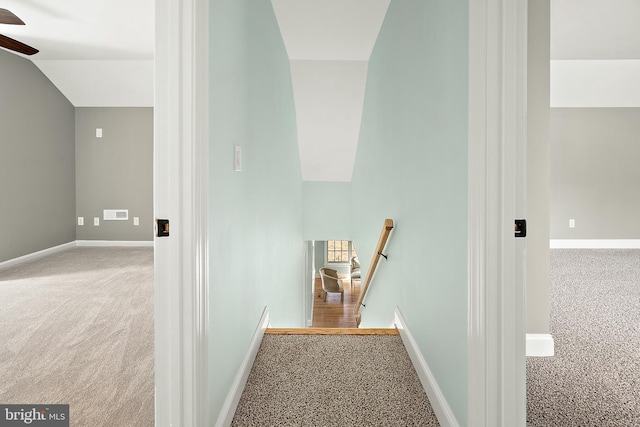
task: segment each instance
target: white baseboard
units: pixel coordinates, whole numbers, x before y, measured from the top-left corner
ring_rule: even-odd
[[[154,247],[154,241],[120,241],[98,240],[76,240],[76,246],[81,247]]]
[[[33,260],[65,250],[75,247],[148,247],[154,247],[154,241],[117,241],[95,240],[77,240],[49,248],[22,256],[5,261],[0,263],[0,269],[2,269]]]
[[[547,357],[554,356],[554,342],[553,338],[551,334],[531,334],[527,333],[526,336],[526,356],[537,357]]]
[[[231,425],[236,410],[261,343],[265,330],[269,325],[269,320],[268,307],[265,307],[258,325],[253,335],[248,349],[243,359],[242,363],[224,403],[215,425],[217,427],[226,427]]]
[[[555,249],[635,249],[640,249],[640,239],[550,239],[550,248]]]
[[[394,325],[398,330],[423,387],[429,399],[431,405],[436,415],[441,426],[446,427],[459,427],[459,424],[447,401],[420,350],[413,336],[407,327],[406,323],[398,307],[396,307]]]
[[[0,263],[0,269],[7,268],[19,264],[33,260],[65,250],[76,246],[76,242],[72,241],[67,243],[56,246],[42,250],[22,256],[5,261]]]

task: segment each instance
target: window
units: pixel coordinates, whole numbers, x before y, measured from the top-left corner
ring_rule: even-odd
[[[328,240],[326,247],[326,255],[327,263],[349,263],[352,256],[356,256],[355,248],[351,241],[343,240]]]

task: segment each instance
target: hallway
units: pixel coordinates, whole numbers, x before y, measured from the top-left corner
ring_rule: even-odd
[[[407,426],[439,426],[438,421],[399,335],[284,335],[267,333],[263,340],[233,420],[232,426]]]

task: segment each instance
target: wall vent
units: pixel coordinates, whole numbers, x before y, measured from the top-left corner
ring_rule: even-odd
[[[103,213],[103,220],[107,221],[108,220],[128,220],[128,210],[124,209],[112,209],[110,210],[104,210]]]

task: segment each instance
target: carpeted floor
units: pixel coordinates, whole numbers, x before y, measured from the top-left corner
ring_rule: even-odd
[[[640,250],[601,250],[553,249],[551,253],[551,327],[555,342],[556,355],[551,358],[527,358],[527,424],[534,427],[607,426],[640,426]]]
[[[70,426],[154,426],[153,327],[153,248],[75,248],[31,262],[0,270],[0,325],[0,403],[70,404]]]
[[[265,335],[236,412],[232,426],[397,426],[439,426],[437,420],[399,336],[301,335]]]

